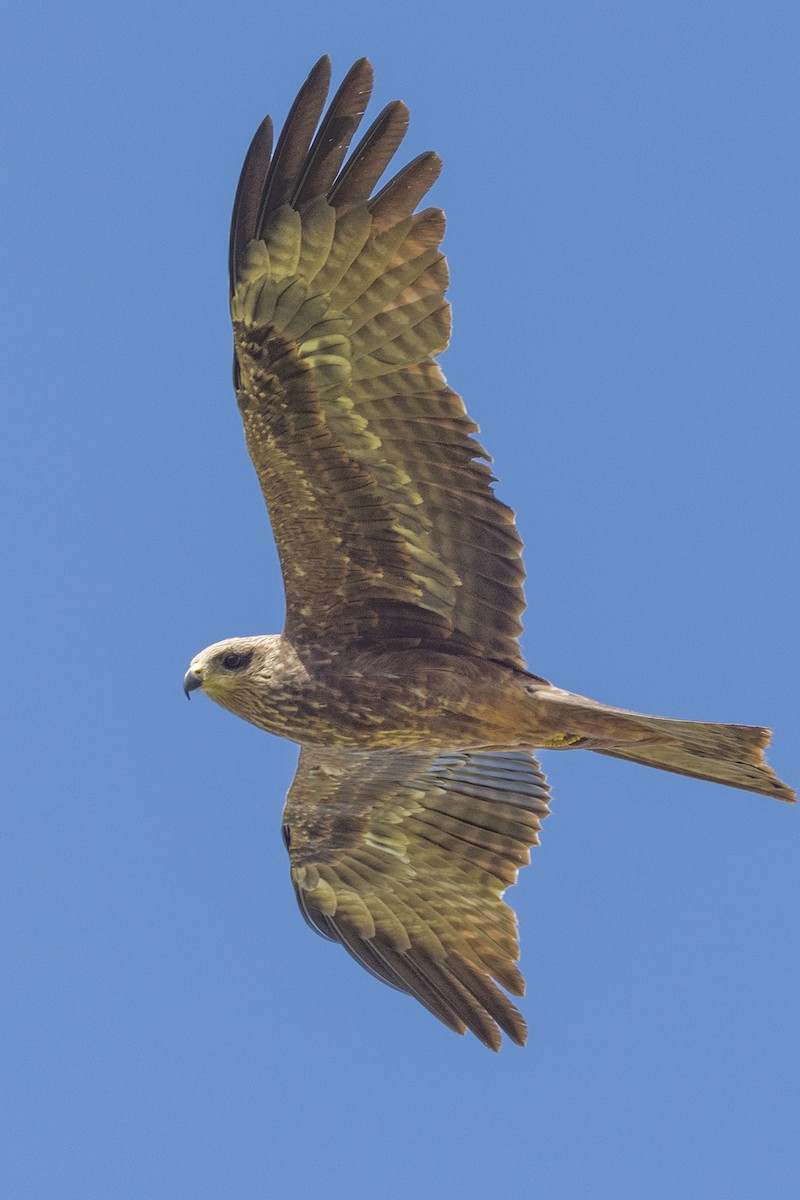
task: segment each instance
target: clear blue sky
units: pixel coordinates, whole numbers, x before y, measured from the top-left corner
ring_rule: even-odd
[[[180,690],[191,654],[223,635],[280,630],[284,607],[277,561],[231,393],[226,270],[227,224],[242,153],[265,110],[281,119],[312,62],[329,50],[337,78],[362,53],[375,61],[379,104],[399,95],[413,110],[407,155],[435,147],[446,165],[434,199],[446,209],[455,327],[444,368],[477,419],[527,546],[529,608],[524,644],[531,668],[565,686],[626,706],[670,715],[769,724],[777,731],[771,761],[789,782],[800,783],[798,676],[798,11],[796,3],[548,0],[530,5],[251,3],[7,4],[0,50],[9,120],[4,121],[2,319],[4,577],[2,888],[0,1193],[9,1200],[240,1200],[323,1195],[329,1200],[485,1200],[793,1199],[798,1193],[798,877],[800,813],[774,801],[581,753],[544,755],[556,801],[539,850],[511,896],[521,918],[530,1044],[494,1054],[443,1029],[414,1002],[381,986],[305,928],[292,896],[278,822],[296,751]]]

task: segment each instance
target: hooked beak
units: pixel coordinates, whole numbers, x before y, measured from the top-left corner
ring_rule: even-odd
[[[183,682],[183,689],[187,699],[190,699],[190,693],[202,687],[203,681],[202,667],[192,667],[186,672]]]

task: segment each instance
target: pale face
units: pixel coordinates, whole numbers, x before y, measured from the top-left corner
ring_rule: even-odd
[[[297,740],[297,699],[306,687],[308,674],[292,647],[282,635],[232,638],[213,644],[194,657],[184,678],[184,690],[188,697],[192,691],[199,690],[220,705],[240,717],[268,731]]]
[[[261,637],[239,637],[224,640],[209,646],[194,657],[184,678],[184,690],[188,698],[192,691],[199,689],[216,701],[229,707],[234,693],[245,689],[258,680],[268,677],[273,638]]]

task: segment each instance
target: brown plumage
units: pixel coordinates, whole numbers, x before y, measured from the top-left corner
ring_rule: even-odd
[[[763,761],[768,730],[670,720],[613,708],[560,689],[526,671],[519,645],[524,573],[513,513],[496,499],[486,458],[460,397],[449,388],[434,358],[448,343],[447,267],[439,248],[445,221],[438,209],[415,210],[440,171],[438,156],[424,153],[375,191],[407,128],[408,112],[399,101],[385,107],[347,160],[347,153],[371,94],[372,70],[365,58],[353,65],[323,117],[331,69],[325,57],[317,63],[294,103],[273,154],[271,120],[263,121],[247,154],[235,199],[230,242],[231,305],[235,349],[234,380],[249,451],[263,488],[281,559],[288,608],[284,635],[227,639],[195,657],[184,681],[248,721],[301,743],[300,761],[284,812],[284,832],[300,909],[313,928],[342,944],[368,971],[415,997],[454,1031],[470,1030],[495,1049],[502,1031],[524,1042],[525,1022],[502,990],[521,996],[516,922],[501,896],[525,863],[547,809],[548,789],[532,748],[583,748],[789,800],[795,797]]]

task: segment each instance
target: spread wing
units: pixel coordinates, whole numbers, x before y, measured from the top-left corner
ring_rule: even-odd
[[[490,1048],[500,1047],[500,1028],[521,1045],[526,1037],[526,1023],[497,983],[514,995],[523,995],[524,981],[516,965],[519,953],[516,918],[502,898],[505,888],[515,883],[519,868],[529,862],[529,847],[537,843],[541,820],[547,815],[548,788],[538,764],[528,752],[427,754],[348,751],[303,747],[284,813],[284,837],[289,851],[292,879],[302,913],[316,931],[342,944],[358,962],[378,978],[414,996],[450,1028],[462,1034],[468,1028]]]
[[[418,156],[376,194],[372,193],[407,129],[408,112],[399,101],[385,107],[345,164],[341,166],[372,90],[372,68],[363,58],[352,67],[314,135],[327,96],[330,67],[326,57],[315,66],[295,102],[273,155],[270,118],[257,131],[244,164],[233,212],[230,258],[235,354],[234,377],[247,443],[267,501],[281,559],[287,602],[287,633],[299,651],[320,641],[405,640],[457,649],[518,665],[523,573],[513,513],[492,494],[493,479],[460,397],[449,388],[434,358],[449,342],[446,263],[438,247],[445,227],[442,213],[435,209],[413,212],[439,173],[440,162],[432,152]]]

